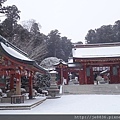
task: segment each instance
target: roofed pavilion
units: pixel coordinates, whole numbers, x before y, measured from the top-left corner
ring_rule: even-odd
[[[4,38],[1,35],[0,37],[0,76],[2,77],[9,76],[10,80],[10,90],[14,89],[14,85],[16,82],[16,94],[19,95],[21,94],[21,77],[23,76],[27,76],[29,79],[29,86],[28,84],[29,90],[29,98],[31,99],[33,95],[32,96],[33,82],[33,77],[36,71],[37,72],[41,72],[39,73],[43,74],[47,73],[47,70],[43,68],[36,63],[37,62],[29,58],[27,54],[12,44]],[[0,82],[0,86],[1,88],[4,87],[4,83]]]

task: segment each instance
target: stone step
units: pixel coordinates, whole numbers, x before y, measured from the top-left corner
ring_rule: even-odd
[[[29,110],[37,106],[46,100],[46,97],[42,97],[44,98],[36,99],[35,98],[28,100],[26,100],[25,103],[17,104],[5,103],[1,103],[0,106],[0,110]]]
[[[63,94],[120,94],[120,84],[101,84],[99,85],[63,85],[63,89],[62,90]]]

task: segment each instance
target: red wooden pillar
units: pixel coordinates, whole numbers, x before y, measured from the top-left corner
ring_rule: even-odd
[[[63,70],[61,66],[60,71],[60,84],[63,84]]]
[[[79,84],[84,84],[84,70],[82,68],[79,72]]]
[[[16,95],[21,95],[21,71],[19,69],[16,74]]]
[[[33,87],[32,76],[32,72],[29,72],[29,99],[32,99],[33,97]]]
[[[114,83],[113,80],[113,65],[111,65],[110,68],[110,83]]]
[[[61,77],[60,73],[60,69],[61,68],[57,69],[58,75],[58,80],[57,84],[60,85],[61,83]]]
[[[68,86],[69,79],[68,70],[66,70],[66,76],[67,84]]]
[[[68,84],[68,71],[66,69],[63,71],[63,76],[65,80],[66,78],[66,84]]]
[[[10,90],[13,89],[14,89],[14,74],[11,74],[10,81]]]
[[[118,81],[119,79],[118,83],[120,83],[120,67],[118,70]]]
[[[84,63],[84,83],[87,84],[87,78],[86,69],[86,65]]]
[[[90,84],[94,84],[94,78],[92,66],[90,68]]]

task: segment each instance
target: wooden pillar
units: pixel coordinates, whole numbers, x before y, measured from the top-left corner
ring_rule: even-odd
[[[14,74],[11,74],[10,81],[10,90],[13,89],[14,89]]]
[[[61,66],[60,71],[60,84],[63,84],[63,70]]]
[[[33,87],[32,76],[32,72],[29,72],[29,99],[32,99],[33,97]]]
[[[21,95],[21,71],[19,69],[16,74],[16,95]]]
[[[84,70],[82,68],[79,72],[79,84],[84,84]]]
[[[61,75],[60,68],[57,70],[58,74],[58,84],[61,85]]]
[[[65,80],[66,78],[66,84],[68,84],[68,71],[66,69],[63,71],[63,76]]]
[[[119,79],[118,83],[120,83],[120,67],[118,70],[118,81]]]
[[[113,83],[113,65],[111,65],[110,68],[110,83]]]
[[[90,84],[94,84],[94,78],[92,66],[90,68]]]
[[[84,63],[84,83],[87,84],[87,78],[86,69],[86,65]]]
[[[68,85],[69,80],[68,71],[69,70],[66,70],[66,74],[67,84]]]

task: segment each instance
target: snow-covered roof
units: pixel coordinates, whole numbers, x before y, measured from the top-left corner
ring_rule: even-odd
[[[21,60],[34,61],[30,59],[26,56],[17,51],[10,46],[3,43],[1,43],[2,48],[10,55]]]
[[[71,57],[69,58],[68,59],[68,63],[73,63],[73,58]]]
[[[81,66],[81,64],[79,63],[68,63],[68,67],[71,68],[80,68]]]
[[[60,58],[59,62],[54,64],[54,66],[56,66],[60,64],[67,65],[67,63],[61,59]]]
[[[13,59],[16,61],[17,61],[27,64],[31,65],[36,68],[40,70],[48,72],[47,71],[47,70],[37,64],[36,61],[33,60],[28,57],[27,53],[26,53],[15,46],[8,41],[6,39],[1,36],[0,37],[0,49],[2,54],[4,54]]]
[[[120,57],[120,46],[114,46],[116,45],[112,46],[103,46],[105,47],[101,46],[88,47],[74,48],[72,50],[74,59],[75,58],[93,58],[108,57]]]
[[[59,72],[53,70],[53,71],[48,72],[51,74],[57,74]]]

